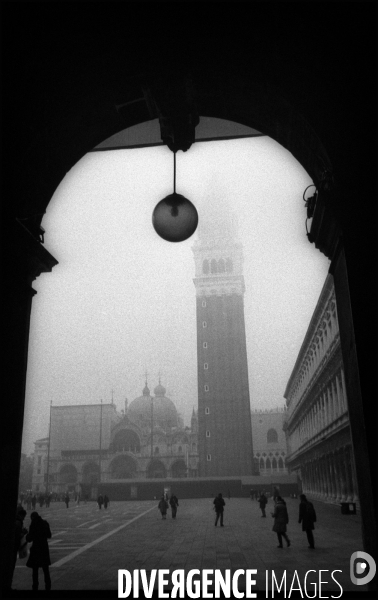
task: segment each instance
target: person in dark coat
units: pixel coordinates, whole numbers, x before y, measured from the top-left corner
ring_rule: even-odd
[[[216,498],[215,498],[213,502],[215,511],[216,511],[216,515],[215,526],[217,526],[218,521],[220,518],[220,526],[223,527],[223,518],[225,502],[223,498],[221,493],[220,492]]]
[[[104,504],[104,499],[102,495],[103,494],[100,494],[97,499],[97,503],[100,510],[101,510],[102,506],[103,502]]]
[[[177,497],[173,494],[172,494],[170,499],[169,502],[172,512],[172,518],[175,519],[176,517],[177,512],[177,508],[179,505]]]
[[[109,497],[105,494],[103,499],[104,503],[104,507],[106,510],[109,503]]]
[[[274,518],[274,524],[272,530],[277,533],[278,541],[279,543],[278,548],[282,548],[282,538],[284,538],[286,542],[288,548],[291,544],[291,543],[286,533],[287,529],[287,525],[289,521],[288,512],[286,506],[286,504],[282,498],[278,495],[276,502],[273,514],[272,515]]]
[[[169,506],[167,500],[165,499],[165,495],[163,495],[158,505],[158,509],[159,509],[162,515],[162,519],[165,520],[166,520],[166,516],[167,510]]]
[[[30,550],[30,554],[26,564],[27,567],[32,568],[32,589],[37,592],[39,584],[38,575],[39,568],[42,568],[44,574],[45,588],[48,592],[51,588],[51,580],[49,571],[49,567],[51,563],[50,559],[48,541],[46,541],[52,537],[49,523],[45,520],[43,520],[37,512],[31,512],[31,523],[29,531],[26,537],[27,542],[33,542]]]
[[[259,505],[262,512],[262,517],[266,517],[266,515],[265,508],[268,501],[266,496],[264,491],[260,496],[259,499]]]
[[[64,497],[64,501],[68,510],[69,507],[70,497],[68,493],[69,492],[67,492]]]
[[[23,523],[27,513],[21,506],[21,508],[17,507],[15,526],[15,534],[13,551],[12,574],[12,579],[17,560],[17,554],[20,549],[21,545],[21,541],[24,535],[28,534],[28,530],[24,527]]]
[[[316,513],[313,504],[309,502],[304,494],[300,494],[299,514],[299,518],[298,522],[302,524],[302,530],[306,532],[307,537],[309,544],[309,549],[315,549],[314,542],[314,537],[313,532],[314,528],[314,524],[316,521]]]

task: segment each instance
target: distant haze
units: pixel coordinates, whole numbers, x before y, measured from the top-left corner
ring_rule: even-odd
[[[173,156],[166,146],[150,148],[93,153],[86,155],[67,175],[54,194],[42,223],[45,230],[45,248],[60,262],[51,273],[41,275],[32,285],[38,293],[33,300],[27,381],[23,452],[32,453],[34,441],[48,434],[50,400],[57,405],[111,402],[112,394],[119,410],[123,409],[125,398],[131,401],[142,394],[146,373],[151,394],[159,378],[187,424],[197,400],[196,327],[193,245],[195,236],[179,244],[168,243],[157,236],[151,224],[152,211],[159,200],[173,191]],[[329,261],[307,241],[305,227],[306,213],[302,196],[311,179],[289,152],[266,136],[239,140],[197,143],[187,152],[177,154],[177,192],[188,197],[197,207],[200,220],[211,219],[218,206],[228,205],[235,214],[244,253],[245,312],[251,409],[284,406],[283,394],[328,271]]]

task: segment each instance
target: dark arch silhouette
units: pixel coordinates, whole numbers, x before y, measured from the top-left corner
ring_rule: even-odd
[[[185,460],[177,460],[172,464],[171,469],[171,476],[174,478],[185,478],[187,475],[187,467],[184,461]]]
[[[139,437],[136,432],[130,429],[123,429],[118,431],[114,437],[111,447],[112,447],[113,451],[127,451],[135,453],[140,453],[140,441]]]
[[[166,468],[162,462],[161,460],[155,459],[153,461],[149,463],[147,471],[147,477],[150,478],[156,478],[161,479],[166,478],[167,472],[166,473]]]
[[[52,257],[40,243],[40,222],[52,195],[68,170],[95,145],[121,129],[156,118],[154,106],[164,105],[163,91],[185,110],[185,97],[179,91],[186,88],[179,80],[183,73],[191,73],[198,114],[233,120],[251,126],[271,137],[293,154],[320,188],[311,232],[315,246],[331,260],[330,267],[334,275],[352,438],[358,464],[367,465],[363,472],[357,472],[364,536],[364,549],[374,555],[375,537],[372,489],[375,473],[368,449],[376,444],[375,422],[371,417],[370,398],[376,382],[371,346],[375,348],[375,329],[366,315],[376,313],[376,297],[364,289],[371,275],[375,245],[371,215],[375,209],[375,170],[367,167],[376,151],[373,136],[366,136],[376,118],[376,100],[371,73],[375,72],[375,11],[374,4],[356,3],[340,12],[337,3],[327,5],[327,20],[320,9],[284,4],[267,13],[262,6],[251,20],[258,25],[250,36],[250,18],[234,27],[238,40],[208,37],[206,18],[195,23],[198,43],[193,44],[193,26],[180,31],[179,44],[189,50],[172,62],[172,38],[160,34],[166,14],[152,16],[153,31],[147,31],[146,19],[130,15],[134,35],[126,36],[116,21],[105,31],[99,44],[95,27],[80,28],[81,20],[66,12],[67,21],[40,13],[36,3],[8,17],[5,45],[8,54],[4,85],[9,90],[4,109],[3,140],[7,150],[4,162],[6,197],[4,231],[6,235],[6,341],[9,380],[5,384],[13,399],[7,407],[7,423],[13,425],[4,432],[3,445],[9,449],[3,543],[6,550],[13,544],[13,513],[16,506],[23,421],[29,324],[33,279],[55,266]],[[322,174],[330,168],[337,178],[335,189],[322,180]],[[64,43],[68,24],[72,25],[69,47]],[[350,115],[358,115],[358,126],[349,127]],[[32,45],[26,31],[32,31],[39,44]],[[319,30],[323,41],[319,47]],[[348,145],[344,140],[348,129]]]
[[[118,455],[110,464],[110,469],[111,477],[115,479],[133,479],[136,475],[137,468],[135,460],[129,455]]]
[[[84,464],[82,471],[82,483],[87,484],[94,484],[99,481],[100,469],[99,465],[93,462],[89,462]]]
[[[73,484],[77,482],[78,477],[78,473],[76,467],[72,464],[67,464],[62,466],[59,472],[59,483],[69,484]]]
[[[267,442],[270,443],[278,443],[278,434],[276,430],[277,429],[271,428],[267,431]]]
[[[218,271],[218,264],[216,260],[214,259],[212,259],[210,265],[210,270],[212,274],[216,274]]]

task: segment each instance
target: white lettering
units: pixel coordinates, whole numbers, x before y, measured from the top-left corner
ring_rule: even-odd
[[[321,576],[322,572],[328,572],[328,568],[327,570],[319,570],[319,598],[328,598],[328,596],[322,596],[321,593],[322,589],[321,588],[322,584],[325,584],[329,582],[327,581],[322,581]]]
[[[342,587],[337,580],[333,577],[333,573],[338,572],[343,572],[340,570],[335,570],[331,572],[331,576],[332,578],[335,582],[339,586],[341,591],[339,596],[330,596],[333,598],[340,598],[343,593],[343,589]]]
[[[208,588],[212,583],[212,579],[209,579],[209,576],[213,574],[214,571],[211,569],[206,569],[202,570],[202,597],[205,598],[213,598],[213,594],[210,592],[208,592]]]
[[[303,594],[300,582],[297,571],[295,569],[291,586],[289,592],[289,597],[288,595],[289,599],[293,590],[298,591],[299,589],[302,598],[303,598]],[[299,588],[294,588],[295,579],[296,579],[299,586]]]
[[[230,580],[231,574],[230,569],[225,569],[225,577],[224,579],[221,570],[215,570],[214,577],[214,598],[220,598],[220,588],[222,588],[222,592],[226,599],[231,597],[231,589]]]
[[[173,586],[171,592],[171,597],[176,599],[177,595],[177,590],[179,590],[179,597],[184,599],[185,595],[185,571],[182,569],[172,571],[172,580]]]
[[[286,570],[284,571],[280,586],[278,586],[278,583],[276,579],[274,570],[272,570],[272,599],[274,596],[274,585],[273,580],[275,581],[278,593],[279,591],[280,593],[282,585],[284,585],[284,597],[286,597]]]
[[[134,570],[133,573],[133,596],[134,598],[138,598],[139,596],[139,570]]]
[[[307,582],[307,578],[310,572],[311,573],[316,573],[316,571],[314,570],[310,570],[306,572],[304,579],[304,585],[306,596],[309,598],[315,598],[317,593],[317,586],[316,582],[309,583],[311,584],[309,585],[313,585],[315,589],[314,591],[314,595],[312,596],[308,595]]]
[[[252,580],[252,575],[258,574],[257,573],[257,569],[247,569],[246,572],[246,592],[245,597],[248,598],[256,598],[258,594],[251,592],[251,587],[256,585],[256,580]]]
[[[143,592],[145,597],[147,598],[151,598],[153,593],[154,585],[156,577],[157,570],[156,569],[152,569],[151,571],[151,575],[149,585],[148,583],[146,571],[147,570],[143,569],[140,572]]]
[[[199,598],[200,596],[200,581],[198,580],[193,581],[193,577],[200,574],[200,571],[197,569],[193,569],[188,572],[187,579],[187,583],[186,587],[187,589],[187,593],[190,598]]]
[[[239,569],[235,571],[235,572],[232,579],[232,589],[233,595],[237,598],[242,598],[244,597],[244,593],[238,591],[238,579],[241,574],[245,574],[243,569]]]
[[[169,592],[164,593],[164,585],[168,584],[168,579],[164,579],[164,575],[168,574],[170,573],[169,569],[160,569],[158,575],[158,594],[159,598],[169,598]]]
[[[127,570],[118,570],[118,598],[127,598],[129,595],[131,591],[132,584],[132,580],[130,572]],[[124,577],[125,579],[125,586],[123,585],[124,583]]]

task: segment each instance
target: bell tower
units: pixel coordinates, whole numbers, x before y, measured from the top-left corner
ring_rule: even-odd
[[[192,248],[195,262],[195,276],[197,328],[199,460],[199,476],[229,476],[253,474],[253,452],[244,309],[243,249],[237,235],[237,229],[231,215],[214,214],[212,219],[200,222],[197,239]]]

